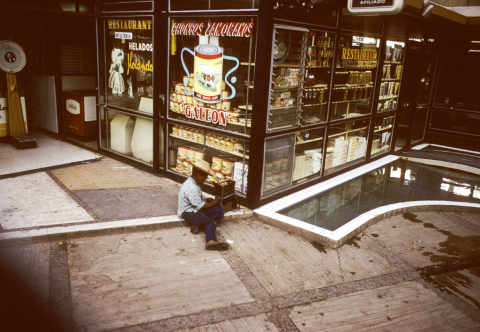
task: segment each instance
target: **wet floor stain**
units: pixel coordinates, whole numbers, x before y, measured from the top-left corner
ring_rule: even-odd
[[[476,267],[478,268],[474,268],[458,271],[454,271],[446,273],[439,275],[433,276],[432,279],[439,284],[444,287],[450,292],[455,294],[460,297],[466,300],[472,304],[478,309],[480,309],[480,299],[474,297],[476,292],[473,292],[474,285],[475,281],[469,276],[472,275],[476,278],[480,278],[480,267]]]
[[[360,248],[359,244],[356,242],[358,242],[362,239],[359,238],[361,237],[355,236],[353,237],[344,244],[348,245],[352,245],[356,247],[356,248]]]
[[[417,215],[412,213],[407,213],[409,212],[402,214],[403,218],[416,223],[422,223],[423,221],[419,219],[417,219]]]
[[[320,252],[326,254],[325,246],[322,244],[317,242],[313,242],[313,240],[311,243],[313,247],[319,251]]]
[[[379,235],[375,233],[369,235],[372,235],[370,236],[377,238],[375,237],[379,237]]]

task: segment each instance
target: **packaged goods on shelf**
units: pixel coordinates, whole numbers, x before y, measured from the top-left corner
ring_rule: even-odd
[[[248,167],[249,166],[241,162],[235,162],[233,166],[233,179],[235,182],[235,190],[242,193],[246,194],[247,192]]]

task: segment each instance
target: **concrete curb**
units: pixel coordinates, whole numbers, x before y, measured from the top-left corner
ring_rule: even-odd
[[[17,231],[0,233],[0,246],[5,245],[43,241],[65,241],[68,239],[89,236],[95,236],[128,232],[135,231],[145,231],[163,229],[177,227],[181,227],[179,217],[175,215],[168,216],[123,220],[108,222],[101,222],[93,224],[86,224],[71,226],[52,227],[23,231]],[[238,210],[227,212],[221,221],[229,221],[233,220],[246,219],[254,216],[253,211],[243,208]]]
[[[331,248],[338,248],[354,237],[379,221],[386,218],[405,213],[410,212],[443,211],[441,212],[480,212],[480,204],[463,202],[439,201],[412,201],[392,204],[376,208],[361,215],[347,223],[333,232],[308,223],[275,213],[277,219],[274,216],[255,212],[255,216],[266,223],[301,236],[311,241],[318,242]]]

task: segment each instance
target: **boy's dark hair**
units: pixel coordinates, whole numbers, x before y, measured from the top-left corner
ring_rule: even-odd
[[[197,176],[198,174],[207,175],[207,176],[209,175],[200,169],[196,167],[192,167],[192,176]]]

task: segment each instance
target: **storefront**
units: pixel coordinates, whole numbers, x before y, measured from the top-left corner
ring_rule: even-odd
[[[100,1],[100,15],[97,19],[99,62],[98,88],[99,146],[106,152],[136,163],[144,168],[180,181],[184,180],[190,172],[188,160],[203,159],[209,162],[216,173],[208,182],[232,179],[236,182],[236,192],[241,204],[253,208],[351,169],[424,140],[431,118],[433,126],[441,111],[432,111],[441,51],[453,34],[441,19],[431,23],[421,17],[418,8],[407,7],[402,14],[393,16],[352,16],[343,4],[336,1],[312,1],[309,8],[287,6],[290,2],[194,0],[162,4],[146,1],[116,3]],[[205,191],[212,190],[213,186],[206,183]]]

